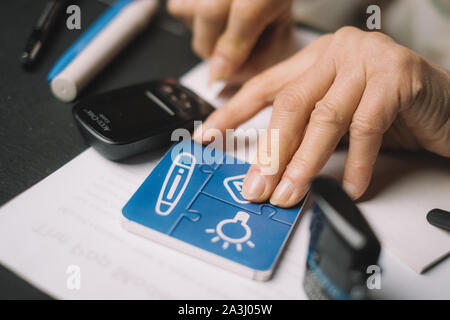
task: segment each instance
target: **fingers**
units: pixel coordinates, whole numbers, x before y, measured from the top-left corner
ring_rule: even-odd
[[[288,207],[298,203],[307,191],[311,179],[316,176],[326,163],[342,137],[347,131],[354,112],[359,104],[365,85],[364,74],[360,73],[354,76],[349,76],[346,71],[339,72],[330,88],[323,98],[317,102],[310,116],[308,126],[300,146],[291,159],[284,173],[280,182],[271,196],[270,201],[273,204],[284,207]]]
[[[211,54],[218,39],[225,27],[231,0],[199,0],[195,9],[195,15],[193,27],[193,35],[192,46],[195,52],[202,58],[208,58]]]
[[[250,1],[236,0],[232,2],[225,32],[220,37],[215,47],[211,62],[210,81],[225,80],[232,76],[245,61],[249,56],[258,39],[267,25],[273,21],[286,6],[290,7],[290,1],[283,1],[281,4],[277,1],[270,0]]]
[[[270,24],[285,24],[290,21],[290,8],[292,0],[279,2],[274,0],[261,0],[257,1],[241,0],[168,0],[167,7],[170,13],[193,28],[192,48],[201,58],[209,58],[213,54],[211,61],[210,82],[229,79],[240,67],[246,61],[255,45],[265,29]]]
[[[330,40],[330,36],[328,35],[320,38],[292,57],[282,62],[253,78],[244,85],[232,98],[226,105],[213,112],[203,125],[201,129],[195,132],[193,138],[197,143],[207,143],[208,141],[203,139],[203,135],[208,129],[212,128],[217,129],[224,133],[226,129],[233,129],[248,120],[265,107],[272,104],[276,94],[288,83],[295,79],[313,64],[325,48]]]
[[[279,22],[273,24],[264,31],[245,63],[241,66],[237,72],[227,79],[227,85],[233,86],[231,85],[237,86],[241,85],[259,73],[284,60],[296,53],[300,49],[294,35],[294,27],[289,16],[284,19],[278,19]]]
[[[290,80],[290,77],[284,77],[286,66],[280,65],[257,76],[246,83],[231,99],[226,105],[214,111],[202,125],[202,126],[193,133],[193,140],[200,144],[209,143],[207,131],[211,129],[218,130],[223,134],[226,130],[235,128],[251,118],[264,108],[271,104],[276,94],[286,82]]]
[[[321,99],[328,89],[334,79],[335,73],[332,63],[316,63],[301,75],[300,78],[287,86],[278,94],[274,102],[274,108],[268,130],[266,139],[262,139],[258,146],[258,157],[257,162],[251,166],[244,180],[243,190],[243,194],[248,200],[259,202],[267,200],[275,188],[286,166],[299,145],[311,111],[314,107],[315,102]],[[278,132],[278,139],[269,139],[273,136],[276,136]],[[264,143],[270,143],[270,146],[264,145]]]
[[[377,81],[375,80],[368,83],[360,103],[354,115],[350,126],[349,143],[349,149],[346,161],[343,182],[343,186],[347,193],[354,199],[359,198],[366,190],[370,182],[373,171],[373,168],[381,146],[384,134],[392,124],[398,113],[398,105],[396,100],[389,95],[388,81]]]
[[[195,8],[196,0],[168,0],[167,5],[167,9],[169,13],[186,24],[186,25],[190,26],[195,13]]]

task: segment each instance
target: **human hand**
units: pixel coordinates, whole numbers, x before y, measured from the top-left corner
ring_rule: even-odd
[[[380,33],[366,32],[350,27],[344,27],[334,34],[323,36],[295,55],[251,79],[240,90],[225,106],[215,111],[202,126],[202,132],[193,136],[196,141],[206,143],[205,134],[212,127],[223,132],[228,128],[234,128],[252,117],[266,106],[273,104],[273,110],[267,134],[271,135],[271,129],[279,129],[278,154],[270,154],[271,148],[263,148],[260,141],[258,148],[270,159],[278,158],[278,170],[275,174],[264,172],[268,164],[254,163],[249,170],[244,181],[243,194],[249,200],[259,202],[269,199],[271,203],[286,208],[297,203],[307,192],[310,180],[321,170],[342,138],[348,133],[349,148],[344,170],[343,187],[355,199],[359,198],[368,187],[375,162],[381,146],[415,151],[422,149],[450,158],[450,71],[426,60],[408,49],[395,43],[391,38]]]
[[[168,11],[173,15],[183,21],[193,29],[192,48],[199,56],[205,59],[210,59],[210,83],[219,80],[226,80],[232,84],[241,83],[253,75],[280,61],[289,55],[294,46],[291,19],[291,11],[292,0],[169,0],[167,4]]]

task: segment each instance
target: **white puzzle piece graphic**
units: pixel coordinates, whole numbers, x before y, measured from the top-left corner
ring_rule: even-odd
[[[249,201],[243,198],[242,193],[243,179],[244,181],[245,173],[244,175],[240,175],[231,177],[224,179],[223,183],[226,189],[233,199],[235,201],[242,204],[246,204],[250,202]]]
[[[251,164],[238,162],[217,149],[213,155],[217,162],[202,163],[195,152],[191,154],[182,154],[188,150],[194,150],[197,146],[193,141],[185,141],[175,146],[165,155],[122,210],[125,221],[123,226],[133,232],[211,263],[231,270],[256,280],[266,280],[270,277],[298,217],[301,205],[286,209],[276,207],[267,202],[261,203],[248,202],[241,194],[243,182]],[[199,145],[202,152],[211,150]]]

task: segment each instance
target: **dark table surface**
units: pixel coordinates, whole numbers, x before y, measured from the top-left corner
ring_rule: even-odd
[[[103,3],[91,0],[80,0],[76,2],[81,8],[81,30],[68,30],[65,26],[65,16],[58,22],[57,29],[36,68],[30,72],[21,69],[20,58],[27,38],[46,1],[42,0],[0,1],[0,206],[52,173],[87,148],[75,126],[71,113],[72,104],[65,104],[54,98],[45,79],[50,68],[67,47],[73,42],[106,7]],[[146,30],[141,34],[123,51],[114,60],[82,93],[80,97],[139,82],[168,76],[178,78],[199,62],[190,49],[190,33],[166,14],[164,1],[162,2],[156,15]],[[44,299],[51,298],[26,282],[5,267],[0,265],[0,299]]]

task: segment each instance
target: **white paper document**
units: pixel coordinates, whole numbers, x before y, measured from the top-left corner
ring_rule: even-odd
[[[302,284],[309,233],[308,228],[309,215],[304,216],[296,227],[272,279],[266,282],[253,281],[127,232],[120,225],[122,208],[155,166],[165,150],[150,153],[122,163],[108,161],[90,148],[47,178],[0,208],[0,262],[41,289],[58,298],[73,299],[107,298],[224,299],[301,299],[306,297],[302,288]],[[450,209],[450,166],[447,160],[435,157],[420,157],[393,154],[380,156],[368,197],[359,206],[382,242],[383,250],[380,264],[383,269],[383,288],[373,295],[383,298],[450,298],[450,281],[450,265],[448,259],[422,275],[413,272],[407,265],[418,273],[450,253],[450,233],[429,225],[425,217],[429,209],[436,208]],[[183,83],[202,95],[207,92],[208,65],[202,64],[183,77]],[[339,177],[342,173],[345,152],[337,151],[322,172]],[[270,114],[270,109],[266,109],[242,127],[266,128]],[[73,269],[81,271],[80,289],[72,288],[70,283]],[[224,101],[215,100],[219,107]]]

